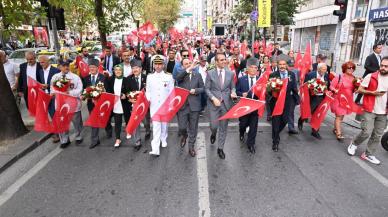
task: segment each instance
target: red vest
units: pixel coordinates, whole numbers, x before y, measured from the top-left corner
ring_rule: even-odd
[[[363,103],[363,109],[368,112],[373,112],[374,107],[375,103],[375,97],[374,95],[364,94]],[[369,91],[373,91],[377,90],[378,84],[378,76],[379,72],[374,72],[371,76],[371,78],[368,87],[365,89]]]

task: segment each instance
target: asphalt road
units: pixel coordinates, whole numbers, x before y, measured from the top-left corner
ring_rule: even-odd
[[[331,131],[331,121],[328,117],[320,132],[324,140],[319,141],[310,136],[310,128],[306,127],[302,134],[289,136],[286,129],[281,135],[280,152],[274,153],[271,149],[271,126],[266,122],[260,121],[259,130],[256,141],[256,154],[249,153],[245,145],[239,142],[237,127],[229,127],[227,142],[225,146],[226,160],[220,160],[217,155],[217,147],[209,142],[210,131],[208,127],[200,127],[197,142],[198,157],[193,158],[188,155],[188,148],[181,149],[178,144],[177,127],[169,127],[168,147],[161,150],[161,156],[157,158],[148,155],[149,147],[149,140],[139,152],[134,152],[132,145],[128,141],[118,150],[112,151],[114,139],[106,140],[104,133],[100,133],[102,144],[94,149],[88,149],[90,133],[89,129],[84,130],[84,143],[78,146],[73,143],[65,150],[56,149],[40,162],[40,167],[36,168],[18,184],[11,187],[18,189],[0,208],[0,217],[84,217],[136,217],[178,217],[182,216],[187,217],[227,217],[284,216],[309,217],[352,216],[388,217],[388,154],[380,147],[376,156],[383,161],[381,166],[372,165],[346,154],[346,148],[351,136],[355,135],[359,130],[345,125],[345,142],[341,143],[337,141]],[[366,146],[362,146],[357,152],[359,156]]]

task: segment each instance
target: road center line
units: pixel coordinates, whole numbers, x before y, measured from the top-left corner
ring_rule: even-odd
[[[388,179],[386,178],[374,169],[371,167],[366,163],[358,157],[353,156],[353,157],[350,158],[356,163],[363,169],[372,176],[376,179],[382,184],[386,187],[388,187]]]
[[[23,175],[14,183],[5,190],[0,196],[0,206],[1,206],[9,200],[19,189],[35,175],[43,168],[55,157],[64,150],[58,147],[52,151],[35,165],[34,167],[29,170]]]
[[[210,210],[209,193],[208,174],[207,165],[206,148],[205,137],[205,133],[200,131],[199,133],[198,131],[197,142],[197,156],[196,154],[197,162],[197,177],[198,181],[199,199],[198,203],[199,207],[199,217],[210,217],[211,215]]]

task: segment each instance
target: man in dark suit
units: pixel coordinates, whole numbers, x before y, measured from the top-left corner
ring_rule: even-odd
[[[113,70],[114,66],[119,64],[120,62],[120,58],[117,56],[112,54],[112,48],[110,46],[106,46],[104,50],[105,52],[105,54],[103,62],[103,66],[106,71],[108,71],[110,76],[114,75],[113,74]]]
[[[327,58],[328,57],[323,54],[318,54],[316,57],[316,63],[313,63],[312,66],[312,71],[317,71],[317,67],[319,63],[326,63]],[[330,72],[330,68],[331,70],[330,66],[327,66],[327,71]]]
[[[132,75],[128,76],[129,80],[129,91],[132,92],[140,91],[144,88],[146,87],[146,81],[147,77],[146,74],[142,74],[142,61],[137,59],[133,59],[132,61],[131,59]],[[142,145],[141,141],[140,126],[140,124],[137,129],[136,129],[132,138],[135,144],[135,151],[139,151]],[[136,99],[130,99],[131,107],[136,101]],[[150,130],[151,129],[148,129],[148,134]]]
[[[248,75],[239,78],[236,89],[237,96],[258,100],[258,97],[254,95],[251,89],[256,82],[260,78],[257,75],[259,67],[259,62],[257,58],[250,58],[247,62],[247,69]],[[249,129],[248,136],[246,143],[250,152],[254,154],[255,152],[255,141],[257,133],[258,115],[257,110],[239,118],[239,123],[240,141],[243,141],[247,126]]]
[[[50,89],[52,77],[56,74],[61,72],[58,68],[51,66],[48,56],[42,55],[38,57],[39,64],[43,67],[39,70],[38,75],[38,79],[43,85],[43,89],[44,89],[46,93],[50,94],[51,93]],[[55,112],[55,100],[56,99],[52,98],[49,105],[48,110],[50,116],[53,117]],[[54,143],[56,143],[60,141],[58,134],[53,134],[52,138]]]
[[[43,82],[40,79],[39,72],[41,68],[40,64],[36,62],[36,56],[34,52],[33,51],[29,51],[25,53],[26,62],[20,65],[20,74],[18,82],[18,92],[20,97],[24,95],[25,102],[28,109],[28,76],[41,83]]]
[[[270,75],[270,78],[279,78],[281,79],[288,78],[288,82],[285,101],[284,110],[282,115],[272,116],[272,138],[273,142],[272,149],[273,151],[277,152],[279,148],[280,138],[279,133],[284,129],[288,122],[288,117],[290,114],[290,104],[295,103],[299,101],[299,96],[297,86],[297,82],[294,73],[289,72],[287,69],[287,64],[286,60],[279,60],[278,63],[279,71],[275,72]],[[272,93],[268,93],[270,98],[269,103],[272,111],[273,111],[277,101],[277,98],[273,97]]]
[[[185,89],[189,90],[190,94],[187,99],[185,103],[178,112],[178,122],[181,138],[181,147],[185,146],[187,138],[189,138],[189,154],[194,158],[196,154],[194,147],[197,135],[198,126],[199,114],[202,108],[201,103],[201,95],[204,91],[204,85],[202,77],[198,72],[192,71],[197,65],[187,58],[182,59],[182,65],[184,69],[177,74],[176,78],[178,86]]]
[[[304,82],[307,82],[313,79],[320,79],[325,82],[326,82],[327,90],[329,90],[330,85],[329,74],[327,71],[327,65],[324,63],[320,63],[317,67],[318,71],[313,71],[307,74],[305,78]],[[325,93],[313,95],[309,92],[310,98],[310,102],[311,114],[313,114],[316,109],[317,109],[319,105],[323,100],[325,96]],[[317,139],[321,139],[321,137],[318,131],[320,130],[316,130],[312,129],[312,131],[311,135]],[[306,121],[299,118],[298,123],[298,127],[301,131],[303,128],[303,122]]]
[[[234,73],[224,67],[226,67],[226,59],[225,54],[221,53],[217,53],[215,57],[216,68],[208,72],[206,79],[205,86],[205,90],[207,94],[208,98],[208,106],[210,113],[210,121],[211,135],[210,140],[213,145],[216,139],[217,130],[219,130],[219,136],[217,153],[221,159],[225,159],[225,154],[223,150],[227,134],[228,120],[223,120],[219,121],[218,119],[222,116],[232,107],[233,103],[232,98],[237,98],[235,91],[235,85],[233,80],[234,76]]]
[[[99,73],[98,74],[99,60],[92,58],[94,59],[89,59],[88,66],[89,64],[89,70],[90,74],[83,79],[83,87],[84,89],[91,86],[96,86],[99,82],[104,83],[105,81],[105,76]],[[96,128],[92,127],[91,136],[91,145],[88,147],[91,149],[95,147],[100,144],[99,135],[99,128]],[[94,107],[94,103],[91,99],[87,99],[87,106],[89,113],[91,113]]]
[[[369,74],[377,71],[380,69],[380,65],[382,57],[381,56],[382,48],[383,48],[382,44],[377,44],[373,45],[373,53],[371,54],[366,58],[364,66],[365,70],[363,77],[364,78]],[[362,94],[358,94],[356,98],[355,102],[359,104],[361,100],[362,96]]]

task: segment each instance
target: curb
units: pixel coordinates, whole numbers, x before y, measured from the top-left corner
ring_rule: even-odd
[[[15,163],[20,159],[48,140],[51,136],[53,134],[47,134],[45,135],[44,135],[36,141],[34,141],[25,149],[13,157],[6,163],[1,167],[0,168],[0,174],[2,173],[11,166]]]

